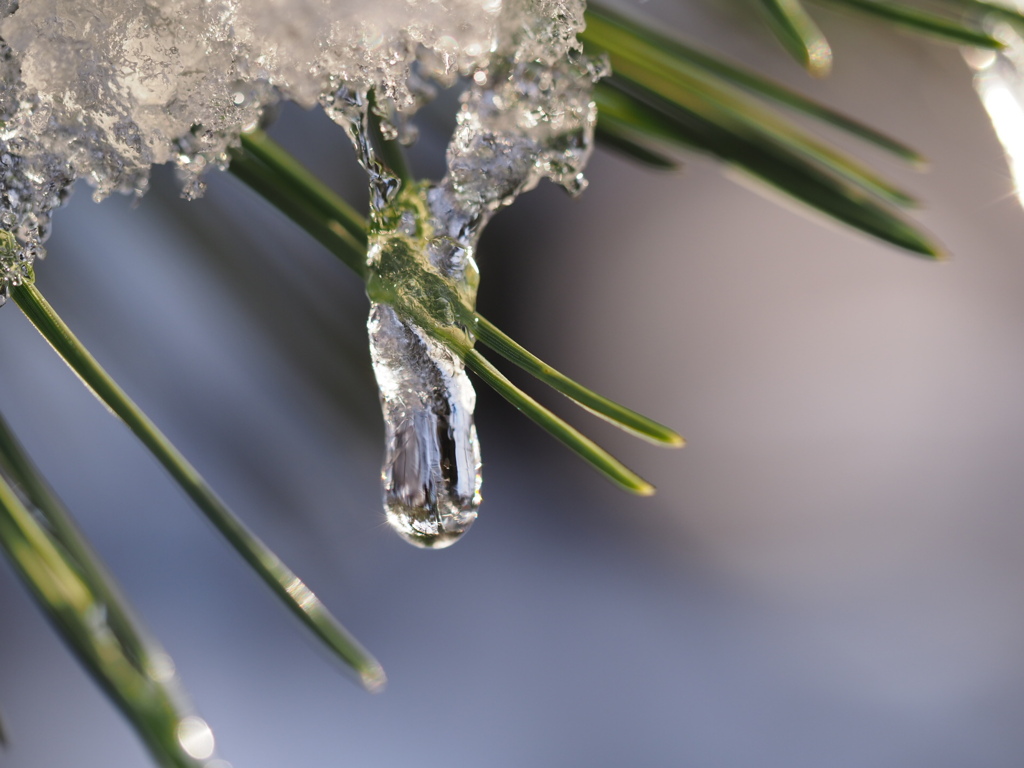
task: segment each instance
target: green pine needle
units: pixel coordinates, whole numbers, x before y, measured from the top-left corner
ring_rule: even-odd
[[[4,550],[13,566],[65,642],[127,718],[157,763],[165,768],[201,768],[206,762],[189,755],[180,738],[182,726],[194,717],[179,688],[170,658],[138,625],[125,602],[65,510],[28,459],[4,420],[0,417],[0,550]],[[0,728],[0,745],[6,741]]]
[[[0,415],[0,473],[9,479],[19,493],[19,498],[34,510],[56,546],[63,551],[90,584],[93,591],[106,606],[105,613],[106,623],[131,658],[137,662],[152,654],[147,648],[148,642],[127,605],[120,596],[69,514],[29,458],[2,417]]]
[[[644,137],[633,130],[631,126],[611,116],[599,115],[598,123],[595,130],[595,138],[605,148],[623,155],[627,158],[658,170],[675,170],[682,166],[680,162],[646,145]]]
[[[973,25],[900,3],[883,0],[814,0],[820,4],[826,4],[870,15],[911,31],[928,35],[956,44],[969,45],[993,49],[1000,49],[1004,46],[1000,41]]]
[[[962,15],[978,18],[984,28],[987,20],[996,19],[1008,22],[1019,29],[1024,28],[1024,13],[1007,6],[1002,5],[997,2],[989,2],[985,0],[946,0],[955,7],[956,11]]]
[[[268,548],[237,519],[187,460],[102,368],[56,313],[33,284],[27,283],[13,289],[11,293],[16,303],[58,354],[104,404],[128,426],[159,461],[230,544],[285,604],[355,675],[357,680],[369,691],[378,691],[384,686],[386,679],[380,664],[345,630],[310,589]]]
[[[284,187],[278,193],[287,192],[310,204],[322,215],[335,220],[350,237],[351,245],[365,251],[367,240],[367,222],[354,208],[320,181],[290,154],[260,129],[240,135],[240,144],[245,153],[237,153],[233,157],[231,168],[234,169],[234,157],[250,155],[273,172],[273,180]]]
[[[898,247],[929,258],[941,258],[942,250],[917,228],[905,221],[893,207],[873,197],[862,189],[795,154],[790,149],[753,128],[705,105],[702,114],[665,100],[656,94],[620,78],[609,82],[595,94],[599,109],[635,126],[654,140],[709,153],[830,217]]]
[[[467,366],[498,393],[519,410],[567,446],[603,474],[625,490],[641,496],[649,496],[655,492],[655,488],[591,440],[534,400],[513,384],[477,351],[469,348],[461,356]]]
[[[818,141],[740,94],[710,82],[669,70],[658,57],[641,50],[632,50],[601,38],[608,45],[605,49],[611,56],[615,77],[612,82],[632,82],[674,106],[697,114],[722,126],[739,125],[750,136],[763,136],[764,141],[774,143],[826,170],[841,176],[861,188],[898,206],[908,206],[915,203],[913,198],[861,164]]]
[[[616,40],[622,45],[633,47],[657,57],[657,71],[673,71],[701,76],[707,80],[738,87],[762,99],[809,116],[848,133],[919,167],[923,167],[927,161],[917,152],[903,143],[864,124],[740,66],[686,44],[674,37],[667,36],[644,24],[592,3],[587,8],[587,27],[582,36],[584,41],[592,41],[595,35]]]
[[[678,433],[642,415],[624,407],[584,387],[548,365],[524,348],[478,313],[474,313],[472,329],[478,341],[591,412],[615,425],[639,437],[659,445],[676,448],[683,447],[686,443]]]
[[[594,95],[599,108],[599,124],[630,140],[640,151],[662,155],[665,145],[709,153],[836,220],[912,252],[936,258],[942,253],[928,235],[902,217],[900,209],[915,205],[917,201],[866,166],[813,137],[764,106],[765,102],[808,114],[920,166],[923,158],[903,144],[778,86],[765,79],[667,37],[621,15],[593,5],[588,11],[588,26],[582,36],[588,51],[608,54],[614,74],[597,84]]]
[[[832,65],[832,54],[830,46],[822,33],[799,0],[760,0],[771,28],[788,52],[813,75],[819,77],[828,75]]]

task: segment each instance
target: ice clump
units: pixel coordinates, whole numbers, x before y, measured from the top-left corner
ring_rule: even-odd
[[[590,92],[604,65],[583,55],[577,35],[583,28],[583,0],[55,0],[0,0],[0,231],[0,296],[31,276],[32,261],[42,255],[50,217],[76,179],[87,179],[97,200],[114,191],[143,195],[152,164],[174,162],[181,173],[187,198],[202,194],[202,174],[211,167],[223,168],[240,133],[258,124],[266,108],[285,98],[310,108],[319,103],[349,134],[370,177],[371,221],[368,250],[371,352],[385,418],[387,446],[383,472],[385,505],[390,522],[409,541],[429,548],[449,545],[471,525],[480,502],[480,454],[472,418],[475,396],[460,356],[471,349],[477,278],[476,245],[483,228],[495,212],[546,177],[576,193],[584,187],[582,171],[590,152],[597,113]],[[402,183],[378,157],[371,122],[380,122],[384,138],[404,137],[405,120],[429,94],[429,80],[449,87],[462,77],[467,84],[447,154],[447,175],[439,183]]]
[[[501,0],[95,0],[0,0],[0,227],[13,233],[21,246],[16,260],[4,257],[0,274],[0,295],[23,278],[21,273],[42,253],[52,211],[61,203],[74,179],[84,178],[94,187],[97,200],[115,191],[143,194],[151,165],[173,161],[183,173],[186,197],[202,194],[202,171],[227,165],[226,151],[242,131],[257,124],[265,108],[283,98],[311,107],[344,82],[357,91],[376,90],[379,100],[404,113],[415,109],[420,95],[409,77],[415,62],[421,76],[451,82],[488,58],[503,10]]]

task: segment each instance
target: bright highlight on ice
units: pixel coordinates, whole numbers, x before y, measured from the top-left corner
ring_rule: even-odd
[[[152,164],[173,162],[181,172],[185,197],[199,196],[207,169],[224,167],[240,133],[258,124],[267,107],[283,99],[322,108],[347,130],[371,179],[370,338],[387,431],[383,494],[389,519],[403,537],[420,546],[441,547],[457,539],[475,519],[480,499],[480,457],[472,416],[475,396],[457,352],[474,344],[464,311],[474,306],[477,282],[476,243],[491,214],[546,177],[576,193],[584,187],[582,170],[590,153],[597,114],[590,92],[603,67],[583,56],[576,36],[583,28],[584,0],[36,0],[0,0],[0,304],[10,287],[30,279],[33,262],[42,256],[51,216],[77,178],[89,181],[98,200],[114,191],[143,195]],[[403,185],[375,154],[369,132],[369,104],[374,103],[387,137],[411,138],[404,121],[431,93],[430,81],[450,86],[461,78],[466,86],[443,181]]]
[[[1004,150],[1015,185],[1015,193],[1020,203],[1024,207],[1024,38],[1015,27],[1004,22],[997,22],[990,25],[988,31],[1006,45],[1001,51],[968,49],[964,55],[968,63],[975,72],[975,86]],[[1017,2],[1018,9],[1024,8],[1024,3]]]

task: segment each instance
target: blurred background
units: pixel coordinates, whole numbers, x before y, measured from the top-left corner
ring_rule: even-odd
[[[837,51],[833,77],[812,82],[785,55],[745,2],[649,2],[639,11],[909,142],[932,160],[924,175],[852,146],[923,199],[917,219],[946,245],[952,260],[935,264],[904,254],[769,199],[707,160],[689,158],[681,175],[652,172],[599,150],[589,166],[590,189],[578,200],[546,184],[494,219],[482,244],[481,310],[537,354],[586,384],[683,432],[689,447],[671,453],[631,440],[558,399],[544,398],[660,488],[653,500],[632,498],[614,488],[481,386],[477,413],[485,466],[482,515],[464,541],[442,552],[416,551],[385,527],[378,497],[382,430],[365,340],[366,301],[356,278],[310,239],[228,174],[212,175],[205,200],[183,203],[166,168],[137,209],[119,197],[95,206],[84,187],[58,215],[38,284],[84,342],[241,515],[317,592],[387,668],[391,685],[378,697],[357,690],[252,576],[137,441],[90,396],[11,304],[0,311],[0,388],[4,414],[71,509],[150,629],[167,646],[198,709],[214,728],[221,756],[235,766],[602,766],[1000,768],[1024,763],[1024,248],[1024,215],[959,51],[823,10],[816,14]],[[127,768],[152,764],[133,733],[68,654],[3,561],[0,565],[0,710],[10,743],[0,756],[5,768]],[[285,107],[271,132],[348,199],[365,199],[364,178],[341,131],[320,115]],[[440,176],[453,103],[449,98],[425,125],[413,162],[423,175]]]

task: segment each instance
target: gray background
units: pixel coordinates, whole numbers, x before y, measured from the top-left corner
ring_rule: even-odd
[[[660,487],[654,499],[632,499],[613,488],[491,394],[481,391],[478,422],[486,464],[482,516],[466,539],[444,553],[415,551],[384,528],[377,498],[381,429],[364,340],[365,299],[354,277],[232,178],[217,176],[203,202],[178,202],[170,173],[158,172],[154,191],[133,211],[122,198],[93,205],[85,188],[56,217],[50,257],[37,269],[43,291],[93,351],[246,520],[297,570],[383,662],[392,679],[387,693],[372,698],[355,688],[263,590],[133,438],[90,397],[11,305],[0,312],[0,406],[175,661],[194,700],[217,734],[220,754],[235,766],[602,766],[1000,768],[1024,763],[1024,515],[1024,216],[958,50],[881,30],[857,18],[816,10],[838,53],[833,78],[813,83],[788,61],[742,3],[687,2],[643,7],[696,37],[912,143],[933,161],[929,173],[917,174],[866,148],[857,151],[923,198],[916,219],[947,245],[952,261],[929,264],[762,197],[709,161],[691,159],[682,174],[655,174],[599,151],[589,168],[590,190],[573,202],[548,184],[497,217],[483,243],[481,309],[537,353],[599,390],[680,429],[690,442],[683,452],[665,452],[630,439],[549,399]],[[151,764],[130,730],[70,658],[4,563],[0,565],[0,708],[12,744],[0,757],[5,768],[132,768]],[[340,132],[322,117],[287,108],[273,130],[326,179],[362,199],[362,179]],[[437,174],[441,144],[428,128],[417,158],[421,172]]]

